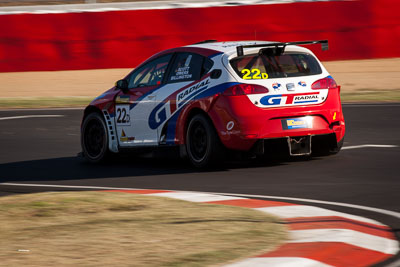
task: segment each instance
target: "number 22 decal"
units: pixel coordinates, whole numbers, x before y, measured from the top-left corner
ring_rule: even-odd
[[[240,72],[243,74],[243,79],[268,79],[268,74],[266,73],[260,73],[262,72],[258,69],[254,69],[250,70],[248,69],[244,69]],[[253,75],[252,76],[249,74],[253,73]]]
[[[116,108],[116,121],[117,125],[130,125],[129,105],[117,105]]]

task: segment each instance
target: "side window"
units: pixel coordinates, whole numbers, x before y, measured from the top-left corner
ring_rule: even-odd
[[[204,57],[196,54],[188,53],[179,53],[176,57],[172,66],[167,82],[169,83],[189,81],[199,80],[203,71],[203,65]]]
[[[202,68],[201,77],[208,73],[212,67],[213,67],[214,63],[211,59],[204,57],[203,65]]]
[[[169,54],[161,57],[150,62],[139,68],[132,73],[128,78],[129,84],[129,88],[135,88],[139,87],[159,85],[161,84],[169,62],[172,56],[173,55]]]

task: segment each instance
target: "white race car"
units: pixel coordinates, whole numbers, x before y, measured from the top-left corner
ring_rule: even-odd
[[[82,124],[81,142],[84,156],[91,162],[103,161],[110,153],[117,153],[123,149],[150,148],[180,146],[181,156],[188,156],[193,165],[203,168],[221,158],[221,152],[227,149],[243,151],[252,151],[257,154],[267,153],[274,144],[281,144],[281,149],[291,155],[309,155],[316,150],[337,153],[342,145],[345,132],[345,126],[340,99],[340,88],[311,51],[297,45],[321,44],[323,49],[327,49],[327,41],[295,42],[288,43],[256,41],[230,42],[219,42],[207,41],[192,45],[162,51],[146,60],[113,87],[98,97],[85,109]]]

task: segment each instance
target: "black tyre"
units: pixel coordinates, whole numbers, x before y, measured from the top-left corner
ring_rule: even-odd
[[[81,136],[81,144],[83,152],[83,156],[90,162],[97,163],[105,160],[109,154],[108,145],[108,134],[105,122],[101,115],[95,112],[88,115],[84,120],[82,125]]]
[[[187,129],[186,136],[186,148],[188,157],[191,162],[195,167],[202,168],[209,166],[214,165],[219,162],[222,158],[222,154],[223,148],[218,136],[211,122],[203,114],[198,114],[193,117],[190,121]]]

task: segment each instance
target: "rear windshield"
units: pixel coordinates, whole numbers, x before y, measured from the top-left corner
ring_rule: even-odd
[[[229,62],[237,74],[243,79],[266,79],[271,78],[294,77],[321,74],[322,72],[320,65],[312,55],[301,53],[287,53],[280,55],[275,55],[253,54],[235,58]]]

